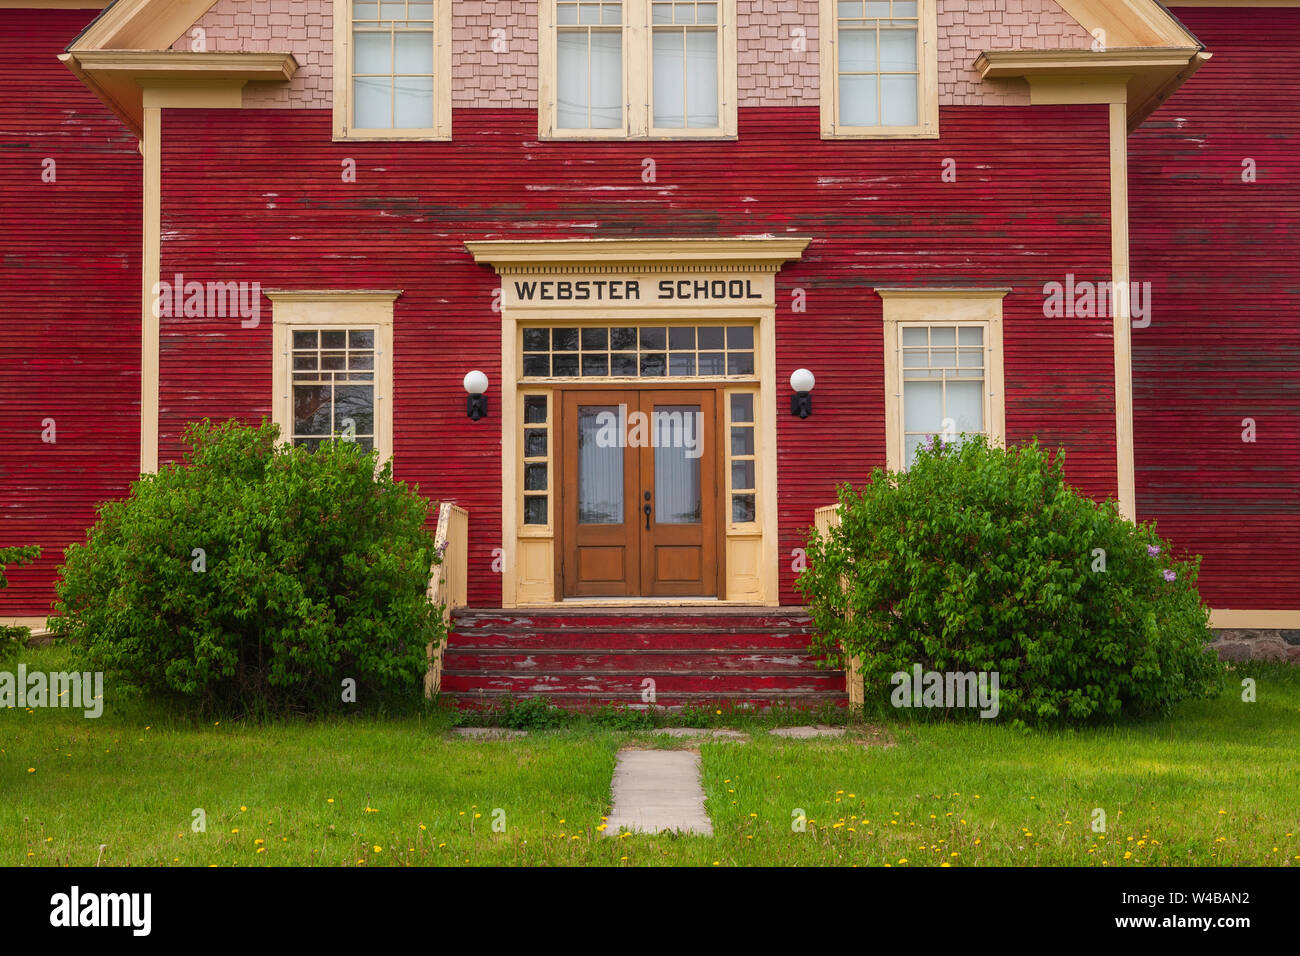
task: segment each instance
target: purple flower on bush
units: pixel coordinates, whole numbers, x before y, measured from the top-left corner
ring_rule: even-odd
[[[1152,545],[1149,545],[1147,548],[1148,555],[1152,557],[1157,557],[1161,551],[1160,547]]]
[[[1177,575],[1173,570],[1165,570],[1163,573],[1164,579],[1168,582],[1175,582]]]

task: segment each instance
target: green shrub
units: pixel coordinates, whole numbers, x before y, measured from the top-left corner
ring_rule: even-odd
[[[282,713],[340,706],[347,678],[356,681],[356,702],[363,706],[381,702],[386,695],[417,695],[426,665],[426,644],[442,641],[442,610],[425,599],[431,568],[439,560],[427,524],[430,503],[392,477],[390,464],[375,472],[375,455],[350,442],[326,443],[316,451],[277,445],[278,427],[265,422],[259,427],[203,422],[192,424],[184,435],[193,448],[184,459],[134,483],[129,498],[104,505],[85,545],[68,547],[59,594],[57,628],[76,642],[82,667],[109,671],[155,695],[177,697],[202,710]]]
[[[5,663],[17,657],[25,648],[30,637],[30,628],[18,625],[0,625],[0,663]],[[6,567],[13,565],[22,566],[33,562],[41,555],[41,547],[32,545],[0,548],[0,589],[6,588],[8,584],[5,574]]]
[[[890,677],[899,671],[999,672],[999,716],[1028,723],[1101,719],[1163,711],[1182,699],[1213,694],[1221,687],[1223,668],[1205,645],[1213,638],[1196,587],[1200,557],[1176,561],[1152,525],[1136,526],[1120,516],[1113,502],[1098,505],[1065,485],[1062,452],[1052,457],[1035,443],[1002,451],[978,437],[961,443],[923,448],[908,472],[892,474],[876,469],[860,493],[845,485],[839,490],[841,525],[823,536],[813,532],[807,550],[809,566],[796,583],[806,596],[818,633],[813,647],[839,662],[841,650],[861,658],[869,704],[881,706],[894,692]]]

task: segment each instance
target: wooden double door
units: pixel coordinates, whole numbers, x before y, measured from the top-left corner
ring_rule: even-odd
[[[718,596],[720,577],[720,450],[717,434],[719,391],[712,389],[641,389],[575,388],[559,392],[557,501],[561,521],[557,538],[558,597],[627,597]]]

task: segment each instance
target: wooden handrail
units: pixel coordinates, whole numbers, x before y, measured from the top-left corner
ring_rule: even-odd
[[[434,543],[441,556],[441,562],[435,566],[427,593],[430,601],[443,607],[444,624],[449,628],[453,610],[467,605],[468,512],[451,502],[440,502]],[[431,697],[439,692],[445,639],[439,646],[427,645],[427,656],[429,663],[424,682],[425,697]]]

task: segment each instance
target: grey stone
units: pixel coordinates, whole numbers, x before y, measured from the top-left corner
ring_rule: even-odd
[[[453,730],[456,735],[464,738],[488,740],[513,739],[527,736],[527,731],[515,729],[488,727],[458,727]]]
[[[747,733],[726,728],[686,728],[671,727],[655,729],[654,733],[678,738],[708,737],[715,739],[746,741],[750,739]]]
[[[1274,662],[1283,662],[1287,660],[1287,645],[1279,638],[1264,638],[1254,642],[1250,645],[1253,659]]]
[[[713,836],[713,827],[705,809],[705,795],[700,782],[700,758],[697,752],[682,750],[625,750],[618,753],[612,783],[613,808],[606,822],[605,836],[615,836],[622,830],[656,833],[668,831]]]
[[[1300,629],[1287,629],[1278,632],[1280,637],[1288,644],[1294,646],[1300,646]]]
[[[778,728],[771,731],[772,735],[786,738],[803,739],[822,737],[841,737],[846,733],[845,728],[825,725],[817,725],[813,726],[802,726]]]
[[[1289,646],[1287,650],[1287,658],[1290,663],[1295,664],[1300,664],[1300,646]]]
[[[1251,655],[1250,646],[1243,642],[1220,642],[1210,645],[1212,649],[1216,650],[1221,661],[1230,662],[1240,662],[1249,660]]]

